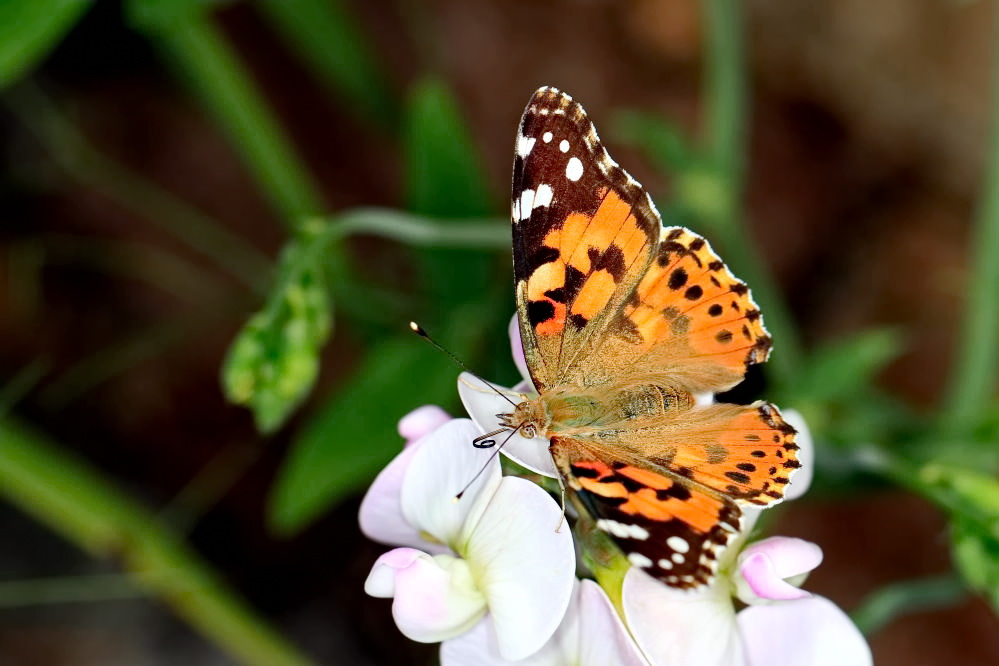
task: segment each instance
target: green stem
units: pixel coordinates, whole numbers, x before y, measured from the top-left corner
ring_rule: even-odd
[[[769,366],[780,384],[790,383],[801,357],[801,349],[793,322],[774,281],[760,260],[741,216],[745,172],[747,101],[745,51],[741,3],[733,0],[704,0],[706,33],[704,90],[705,146],[719,187],[711,189],[720,199],[713,212],[715,229],[720,235],[726,253],[740,275],[753,289],[754,298],[758,300],[765,317],[766,324],[775,341],[775,352]]]
[[[73,178],[87,185],[157,226],[178,240],[223,268],[255,290],[260,291],[271,270],[270,261],[241,237],[228,231],[222,224],[148,180],[96,150],[82,135],[49,98],[36,87],[25,84],[3,98],[7,107],[28,130],[32,132],[54,161]]]
[[[279,212],[289,229],[296,231],[304,219],[322,213],[325,207],[319,190],[305,166],[297,157],[290,141],[241,62],[224,37],[205,15],[193,11],[181,21],[160,26],[151,36],[158,41],[170,58],[180,69],[225,130],[257,180]]]
[[[159,598],[192,626],[242,663],[277,666],[310,664],[310,660],[283,639],[228,589],[203,561],[152,516],[87,465],[10,418],[0,421],[0,495],[87,552],[116,562],[131,576],[136,585]]]
[[[508,223],[486,219],[460,220],[448,219],[444,224],[429,218],[392,209],[370,208],[356,208],[332,217],[334,227],[332,231],[340,238],[355,234],[365,234],[377,236],[416,246],[504,249],[510,244]]]
[[[999,356],[999,298],[995,295],[999,287],[999,49],[993,45],[990,133],[988,145],[988,160],[984,178],[984,190],[979,202],[969,247],[971,269],[967,278],[967,295],[960,332],[956,344],[954,365],[945,397],[941,423],[943,431],[953,434],[967,432],[982,418],[987,407],[995,398],[997,361]],[[996,34],[999,35],[999,14],[996,15]]]

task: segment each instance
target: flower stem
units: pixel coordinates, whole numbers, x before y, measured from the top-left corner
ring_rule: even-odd
[[[756,253],[741,215],[744,181],[748,108],[746,85],[747,79],[741,3],[731,0],[704,0],[705,24],[707,29],[705,52],[706,70],[704,80],[704,143],[718,186],[711,188],[718,198],[716,204],[704,209],[713,216],[712,226],[719,235],[727,255],[740,276],[753,288],[754,298],[759,302],[769,329],[775,340],[775,352],[769,366],[776,379],[783,384],[789,383],[801,357],[800,343],[790,315],[779,294],[778,287]]]
[[[996,386],[995,377],[999,358],[999,299],[995,294],[999,288],[999,48],[993,46],[991,111],[987,165],[984,177],[984,190],[978,205],[969,247],[971,269],[968,276],[964,314],[955,351],[955,361],[944,401],[941,429],[952,434],[959,434],[972,428],[983,415],[988,404],[994,399]],[[995,32],[999,37],[999,13]]]

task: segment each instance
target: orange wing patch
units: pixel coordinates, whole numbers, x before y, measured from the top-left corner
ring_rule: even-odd
[[[693,392],[726,390],[742,379],[747,365],[765,361],[772,344],[758,309],[745,284],[735,278],[704,239],[685,229],[673,228],[665,234],[656,256],[619,321],[618,327],[638,348],[632,354],[645,355],[649,364],[682,365],[687,369],[682,375]]]
[[[642,257],[648,244],[647,230],[638,222],[630,204],[616,192],[605,188],[599,195],[601,202],[594,214],[572,213],[559,225],[551,229],[544,237],[543,246],[554,251],[552,260],[536,268],[527,278],[526,294],[530,322],[537,334],[542,337],[562,335],[568,321],[579,331],[607,306],[630,268]]]
[[[633,517],[637,516],[647,520],[666,521],[681,518],[699,533],[707,533],[716,525],[724,504],[721,499],[702,493],[693,494],[681,484],[664,475],[640,468],[626,465],[614,468],[600,461],[587,461],[574,464],[572,470],[581,488],[602,498],[623,500],[617,507],[619,511]]]
[[[659,462],[678,475],[735,499],[762,506],[773,504],[782,499],[792,472],[800,467],[794,429],[784,421],[776,407],[767,403],[758,403],[749,407],[721,404],[695,408],[679,415],[676,423],[660,434],[664,447],[646,442],[644,447],[653,461]],[[632,438],[628,433],[623,433],[622,442]],[[650,433],[644,432],[641,436],[648,438]]]

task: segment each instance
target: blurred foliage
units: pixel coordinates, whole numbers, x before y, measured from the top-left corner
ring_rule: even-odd
[[[401,446],[394,424],[409,409],[427,403],[455,404],[455,367],[405,330],[407,319],[419,315],[455,354],[491,378],[512,377],[505,337],[511,306],[507,225],[496,221],[505,207],[490,188],[459,102],[444,79],[428,73],[397,94],[367,37],[340,2],[328,0],[258,0],[253,4],[294,56],[359,123],[391,139],[402,166],[401,209],[331,211],[271,104],[211,13],[227,3],[201,0],[130,0],[124,5],[129,26],[149,40],[227,136],[287,229],[286,245],[274,267],[211,218],[95,150],[43,95],[27,85],[6,92],[4,101],[69,175],[143,215],[239,278],[256,310],[233,341],[221,374],[227,398],[250,409],[262,434],[275,433],[309,399],[322,369],[321,355],[336,322],[336,337],[328,353],[345,373],[302,414],[268,500],[269,523],[281,534],[294,534],[365,486]],[[904,349],[906,330],[874,329],[808,350],[748,234],[741,207],[747,111],[741,8],[726,0],[705,0],[704,124],[698,137],[655,115],[625,110],[614,127],[619,139],[638,147],[675,186],[670,199],[658,198],[669,222],[689,225],[707,235],[752,288],[778,346],[767,370],[772,397],[805,413],[817,442],[819,488],[856,493],[873,480],[906,488],[941,507],[950,521],[955,566],[965,586],[999,606],[999,411],[995,399],[999,263],[999,105],[995,103],[990,168],[976,224],[971,293],[946,405],[936,413],[920,413],[877,386],[877,374]],[[180,539],[100,475],[8,417],[0,423],[0,436],[13,443],[0,461],[4,497],[97,556],[117,557],[142,588],[159,596],[212,639],[250,663],[302,663],[302,658],[259,623],[182,544]],[[0,86],[7,87],[36,67],[91,5],[82,0],[8,0],[0,5]],[[904,611],[955,602],[962,592],[949,576],[941,580],[900,582],[862,605],[860,624],[873,631]],[[399,244],[415,278],[406,290],[376,282],[360,270],[348,239],[362,234]],[[185,595],[191,590],[208,591],[200,605]],[[266,296],[258,289],[272,271]]]

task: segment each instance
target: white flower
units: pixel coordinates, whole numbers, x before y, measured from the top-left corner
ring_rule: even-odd
[[[498,460],[490,459],[491,451],[473,448],[470,443],[479,432],[469,420],[451,420],[411,444],[377,477],[362,503],[359,518],[363,532],[376,541],[406,546],[383,555],[375,564],[364,588],[374,596],[393,598],[393,615],[401,631],[415,641],[434,642],[461,635],[485,617],[496,637],[498,653],[508,660],[522,659],[541,648],[558,627],[572,596],[575,562],[571,533],[556,502],[537,485],[519,478],[501,476]],[[460,501],[454,498],[468,484]]]
[[[498,653],[495,637],[488,622],[480,622],[471,631],[443,643],[441,650],[441,666],[505,666],[514,664],[521,666],[649,666],[616,613],[605,592],[592,580],[577,581],[569,608],[558,629],[545,646],[527,658],[516,662],[503,659]]]
[[[737,569],[730,580],[720,579],[712,586],[688,592],[668,588],[633,566],[625,576],[622,598],[627,624],[640,647],[653,665],[694,664],[707,666],[870,666],[873,662],[868,644],[844,612],[827,599],[812,595],[791,585],[788,580],[800,580],[821,562],[821,550],[814,544],[800,539],[773,537],[750,545],[739,554]],[[751,605],[736,614],[731,597],[732,589],[740,590],[739,599]]]

